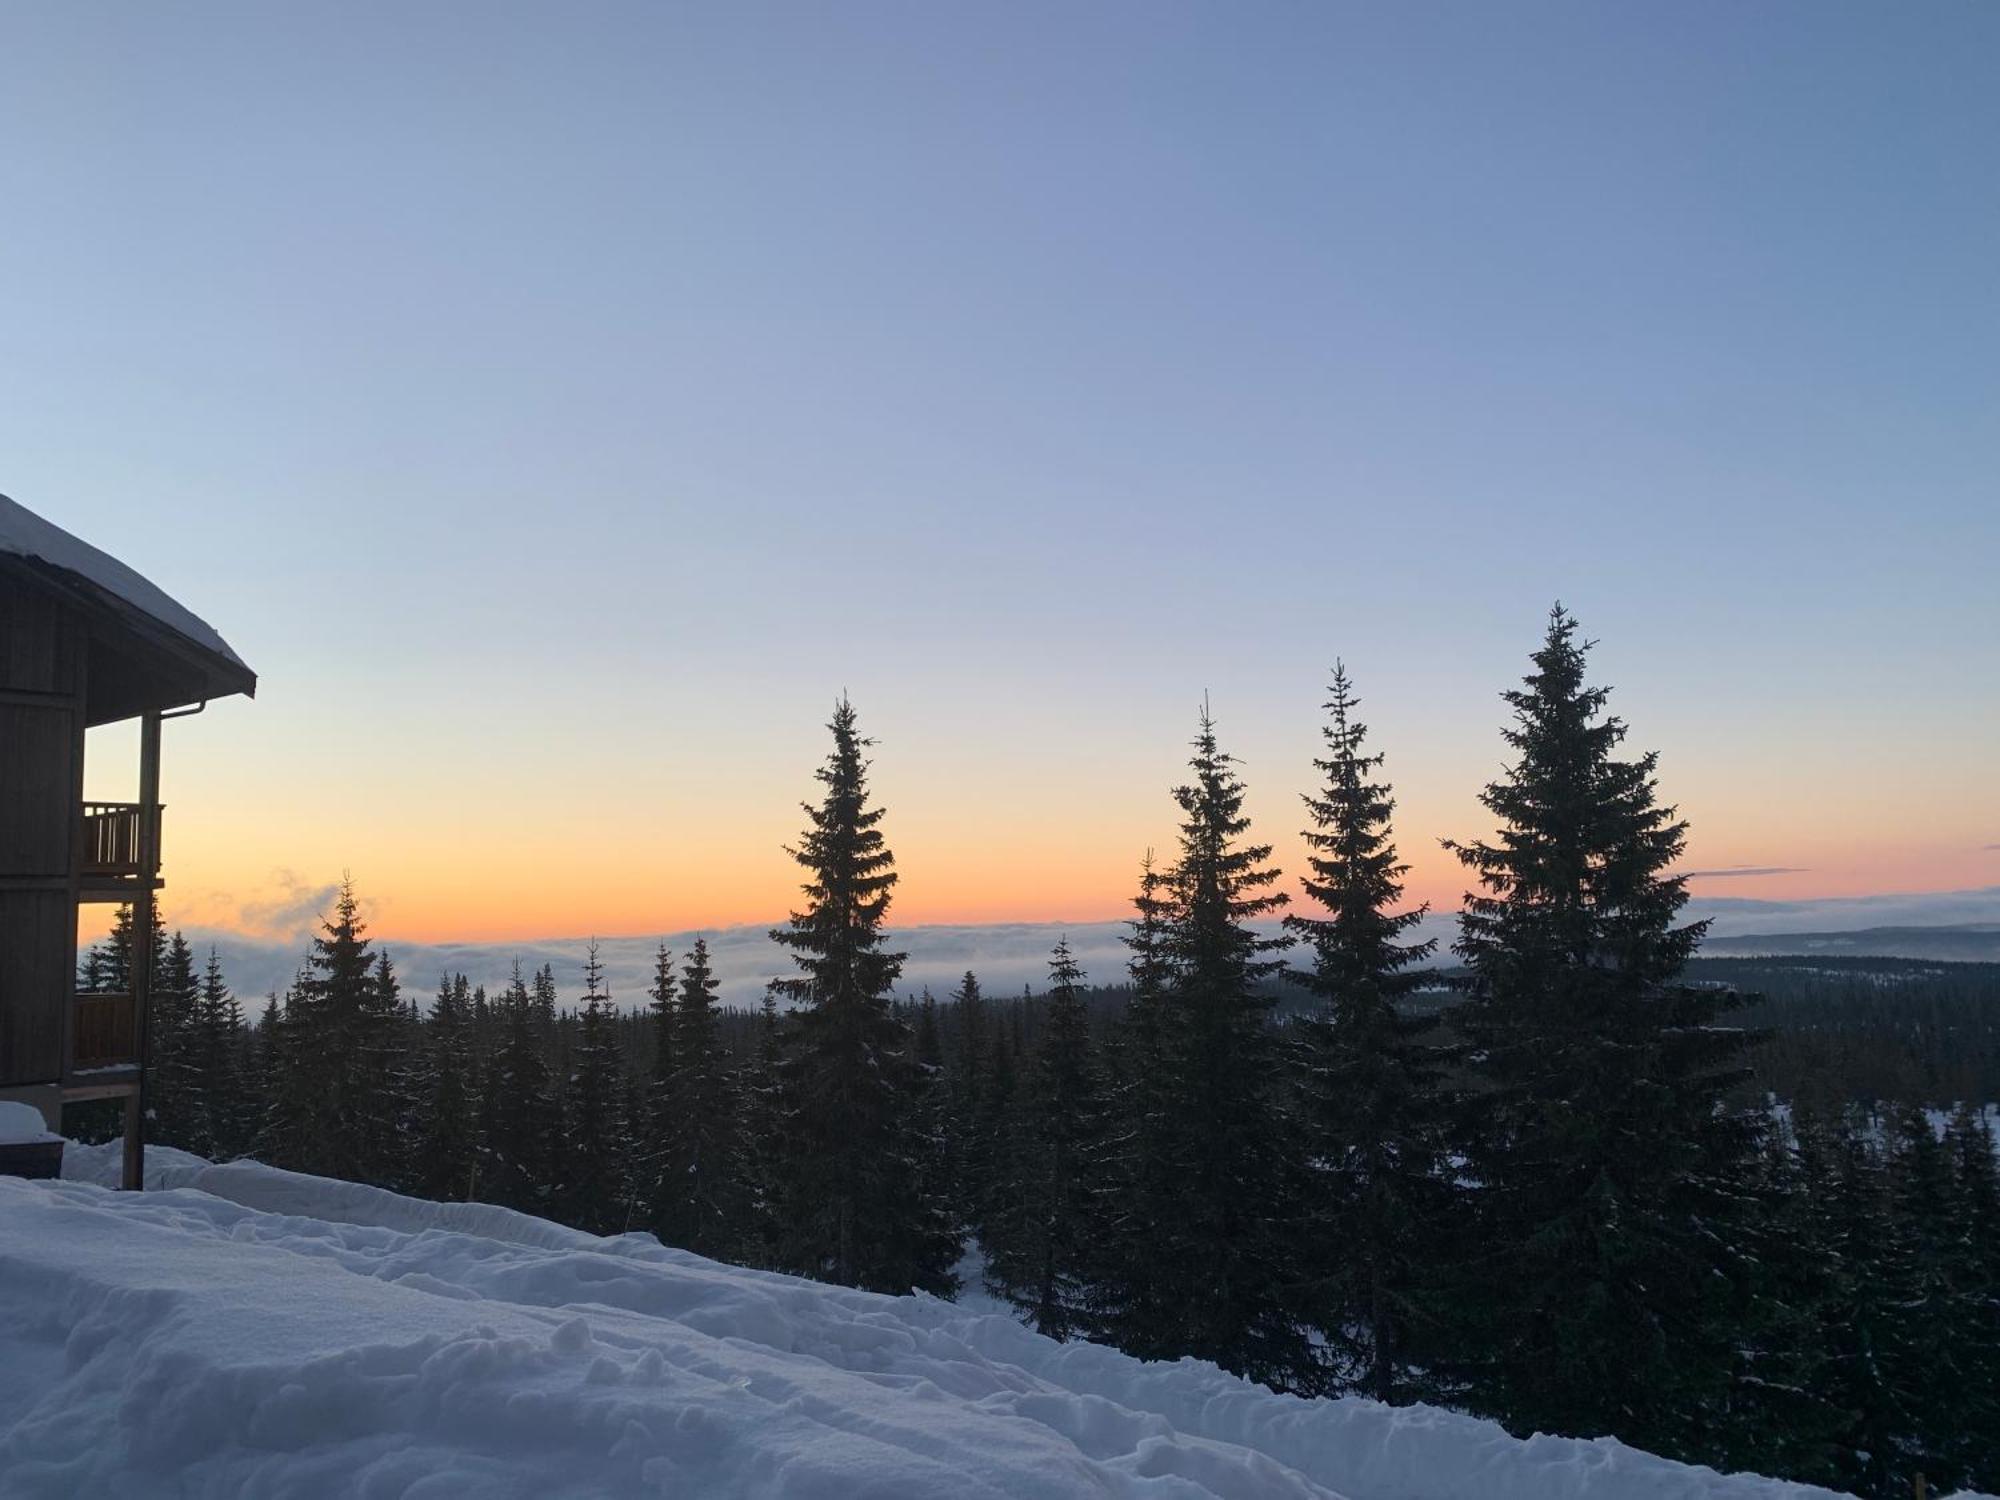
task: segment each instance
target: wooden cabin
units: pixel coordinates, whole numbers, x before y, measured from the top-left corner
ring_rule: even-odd
[[[256,676],[215,631],[133,570],[0,495],[0,1099],[34,1104],[57,1131],[64,1103],[105,1098],[125,1100],[124,1186],[141,1187],[150,943],[136,942],[127,993],[79,992],[77,959],[80,911],[86,902],[130,905],[135,933],[150,933],[160,880],[163,821],[158,782],[163,724],[231,694],[253,695]],[[137,801],[128,803],[84,802],[85,729],[136,717],[140,721]]]

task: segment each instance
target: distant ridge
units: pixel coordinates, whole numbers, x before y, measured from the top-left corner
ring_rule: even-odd
[[[1964,924],[1885,926],[1839,931],[1736,934],[1706,939],[1699,950],[1706,956],[1782,956],[1787,955],[1866,956],[1928,960],[2000,962],[2000,923],[1968,923]]]

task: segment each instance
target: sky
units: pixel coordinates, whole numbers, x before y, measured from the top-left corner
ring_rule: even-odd
[[[1501,702],[1559,597],[1599,642],[1594,667],[1687,818],[1696,894],[1791,901],[2000,886],[2000,288],[1999,8],[1815,3],[1747,5],[252,5],[0,5],[0,491],[139,568],[215,625],[260,674],[259,694],[170,725],[165,756],[169,920],[268,937],[293,932],[351,871],[380,934],[426,943],[673,932],[770,921],[795,902],[794,840],[835,697],[851,693],[874,747],[905,923],[1098,922],[1124,910],[1143,850],[1172,843],[1172,801],[1204,693],[1250,787],[1249,812],[1292,874],[1329,667],[1345,659],[1396,788],[1412,899],[1453,908],[1466,882],[1438,840],[1487,830],[1476,792],[1504,766]],[[130,791],[133,735],[93,735],[92,795]]]

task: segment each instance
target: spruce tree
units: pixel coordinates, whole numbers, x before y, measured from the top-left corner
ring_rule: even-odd
[[[197,1116],[194,1128],[198,1152],[215,1160],[230,1160],[250,1149],[257,1104],[253,1091],[253,1077],[247,1064],[245,1031],[240,1006],[227,985],[216,949],[212,945],[204,969],[195,1009],[190,1052],[189,1082]]]
[[[566,1129],[565,1171],[554,1194],[557,1216],[576,1227],[598,1235],[625,1232],[628,1197],[626,1190],[629,1142],[623,1117],[622,1059],[617,1046],[615,1012],[604,982],[597,941],[591,939],[584,968],[585,992],[571,1058],[563,1118]]]
[[[425,1032],[425,1087],[418,1116],[415,1190],[422,1196],[448,1201],[473,1199],[477,1194],[479,1161],[478,1114],[479,1087],[473,1063],[471,997],[467,978],[463,973],[442,980]]]
[[[1273,955],[1287,940],[1262,936],[1253,924],[1285,906],[1268,845],[1245,843],[1244,788],[1204,706],[1191,762],[1192,779],[1173,793],[1182,813],[1179,857],[1167,877],[1160,948],[1171,979],[1164,998],[1160,1070],[1167,1097],[1138,1193],[1128,1207],[1138,1255],[1117,1269],[1124,1284],[1112,1289],[1121,1347],[1146,1359],[1193,1355],[1268,1384],[1294,1388],[1311,1384],[1313,1360],[1298,1316],[1296,1266],[1297,1154],[1284,1109],[1279,1043],[1267,1019],[1272,1002],[1265,983],[1283,964]]]
[[[1018,1120],[1000,1178],[999,1206],[988,1248],[987,1285],[1022,1309],[1039,1332],[1061,1340],[1075,1336],[1088,1325],[1094,1258],[1090,1237],[1094,1222],[1103,1118],[1103,1094],[1080,990],[1083,976],[1065,939],[1059,941],[1051,957],[1045,1024],[1027,1069]]]
[[[306,963],[287,996],[272,1048],[271,1091],[264,1131],[268,1160],[300,1171],[381,1185],[395,1185],[403,1166],[401,1128],[406,1106],[406,1082],[400,1066],[403,1013],[393,974],[371,950],[352,882],[343,880],[334,909],[312,941]]]
[[[644,1113],[634,1121],[634,1175],[641,1200],[649,1205],[660,1202],[662,1175],[666,1171],[676,1113],[673,1096],[679,984],[672,954],[663,940],[656,947],[654,972],[648,991],[647,1022],[651,1037],[651,1065],[645,1088]]]
[[[969,1233],[978,1234],[982,1230],[991,1165],[991,1144],[985,1135],[990,1078],[990,1037],[987,1010],[976,974],[968,969],[947,999],[956,1024],[957,1044],[948,1075],[946,1173],[954,1214]]]
[[[496,1007],[503,1035],[485,1071],[481,1113],[482,1163],[480,1197],[486,1200],[534,1214],[548,1215],[561,1159],[562,1111],[538,1036],[534,1007],[516,962],[511,983]]]
[[[1676,982],[1706,924],[1679,924],[1685,880],[1666,872],[1681,856],[1688,826],[1656,799],[1656,754],[1619,759],[1625,724],[1604,712],[1607,690],[1585,684],[1587,644],[1559,605],[1523,688],[1504,695],[1515,716],[1505,735],[1515,761],[1480,797],[1500,826],[1494,840],[1448,844],[1480,883],[1465,899],[1456,951],[1468,970],[1465,1002],[1456,1010],[1485,1108],[1467,1144],[1470,1178],[1478,1183],[1480,1255],[1462,1289],[1459,1357],[1469,1359],[1470,1403],[1519,1431],[1607,1434],[1677,1457],[1708,1457],[1736,1370],[1727,1315],[1749,1272],[1742,1258],[1757,1139],[1754,1119],[1726,1101],[1751,1036],[1721,1022],[1739,997]]]
[[[1971,1481],[1970,1469],[1999,1431],[1984,1391],[1980,1355],[1981,1316],[1976,1300],[1976,1272],[1959,1237],[1962,1202],[1951,1148],[1939,1140],[1924,1109],[1910,1103],[1897,1110],[1890,1126],[1889,1189],[1893,1224],[1889,1281],[1899,1291],[1894,1363],[1915,1424],[1906,1438],[1910,1471],[1895,1476],[1895,1484],[1906,1485],[1917,1471],[1940,1493],[1953,1492]]]
[[[319,1171],[326,1162],[320,1126],[334,1098],[331,1071],[318,1065],[315,1020],[308,1017],[310,1001],[304,992],[305,975],[300,973],[281,998],[274,993],[269,998],[258,1029],[259,1073],[263,1106],[256,1124],[255,1153],[265,1163],[292,1170]]]
[[[200,991],[192,950],[181,932],[175,931],[152,977],[147,1023],[151,1069],[146,1085],[154,1139],[205,1156],[213,1146],[204,1133],[206,1102],[202,1097],[202,1063],[196,1026]]]
[[[1407,1401],[1419,1394],[1420,1339],[1434,1330],[1437,1283],[1433,1258],[1451,1208],[1436,1017],[1410,1013],[1407,1001],[1424,980],[1418,966],[1436,944],[1404,941],[1426,908],[1398,911],[1407,867],[1398,857],[1390,828],[1395,800],[1378,777],[1384,756],[1364,752],[1366,733],[1345,667],[1336,663],[1327,710],[1321,790],[1304,798],[1310,817],[1305,893],[1325,914],[1287,916],[1284,924],[1311,952],[1311,967],[1286,972],[1313,997],[1316,1007],[1293,1027],[1299,1083],[1299,1128],[1308,1170],[1301,1250],[1308,1310],[1323,1340],[1330,1389],[1358,1391],[1385,1402]]]
[[[879,825],[883,811],[869,805],[864,747],[851,704],[843,697],[830,724],[835,746],[817,775],[825,791],[819,804],[804,804],[810,822],[793,856],[805,871],[806,906],[772,936],[791,950],[799,973],[781,984],[798,1005],[792,1048],[784,1066],[784,1154],[780,1185],[781,1264],[801,1274],[881,1291],[951,1293],[959,1247],[946,1206],[926,1190],[924,1133],[909,1105],[918,1085],[908,1036],[891,1011],[888,995],[905,957],[884,947],[882,929],[897,876]]]
[[[784,1026],[777,1007],[778,981],[768,983],[760,1002],[745,1107],[751,1198],[747,1257],[764,1266],[779,1265],[781,1184],[784,1164]]]
[[[391,957],[386,950],[377,953],[369,993],[368,1045],[380,1070],[382,1093],[377,1112],[370,1122],[372,1162],[367,1181],[407,1190],[416,1167],[414,1155],[423,1088],[422,1071],[421,1021],[415,1009],[404,1001]]]
[[[737,1260],[749,1251],[751,1198],[740,1079],[722,1040],[715,979],[705,939],[698,937],[683,967],[674,1040],[674,1063],[664,1166],[657,1194],[654,1228],[663,1242],[712,1258]]]
[[[1843,1114],[1830,1144],[1834,1155],[1828,1180],[1830,1245],[1824,1272],[1829,1292],[1823,1309],[1827,1356],[1822,1389],[1843,1420],[1836,1438],[1837,1487],[1882,1500],[1909,1492],[1913,1474],[1921,1468],[1916,1438],[1924,1420],[1911,1381],[1913,1359],[1905,1308],[1912,1296],[1911,1280],[1897,1232],[1887,1166],[1875,1122],[1852,1105]]]
[[[1789,1120],[1772,1109],[1762,1121],[1763,1141],[1749,1236],[1753,1274],[1733,1332],[1739,1370],[1729,1406],[1716,1423],[1720,1466],[1835,1486],[1842,1480],[1838,1440],[1844,1417],[1828,1399],[1828,1315],[1843,1273],[1827,1184],[1833,1161],[1825,1129],[1811,1111],[1795,1108]]]
[[[2000,1166],[1996,1166],[1994,1131],[1985,1109],[1963,1102],[1953,1113],[1943,1139],[1953,1178],[1951,1214],[1942,1231],[1946,1241],[1944,1251],[1958,1304],[1958,1361],[1965,1383],[1954,1404],[1944,1452],[1965,1485],[1981,1491],[2000,1493],[2000,1445],[1991,1435],[2000,1431]]]
[[[1096,1194],[1090,1238],[1094,1262],[1088,1331],[1093,1338],[1122,1348],[1143,1329],[1163,1321],[1171,1310],[1157,1305],[1150,1265],[1156,1248],[1151,1235],[1152,1216],[1175,1190],[1168,1168],[1167,1133],[1173,1110],[1167,1079],[1168,996],[1173,973],[1166,951],[1168,906],[1164,877],[1150,848],[1142,858],[1139,885],[1125,939],[1130,993],[1107,1046],[1107,1095],[1100,1185]]]

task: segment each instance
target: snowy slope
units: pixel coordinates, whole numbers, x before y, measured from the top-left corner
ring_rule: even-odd
[[[1051,1343],[1013,1322],[926,1297],[890,1298],[723,1266],[630,1235],[604,1240],[491,1206],[431,1203],[244,1163],[213,1167],[169,1150],[151,1153],[148,1194],[112,1193],[113,1150],[71,1147],[64,1183],[0,1178],[0,1496],[357,1496],[430,1500],[445,1496],[1034,1497],[1136,1496],[1180,1500],[1347,1496],[1354,1500],[1562,1500],[1566,1498],[1799,1500],[1824,1490],[1676,1465],[1611,1441],[1513,1440],[1490,1424],[1433,1410],[1281,1397],[1195,1362],[1147,1365],[1100,1347]]]

